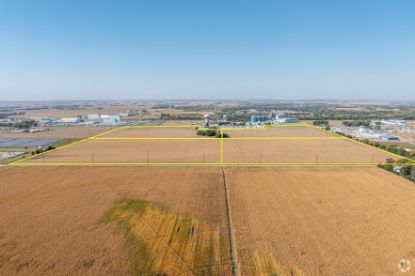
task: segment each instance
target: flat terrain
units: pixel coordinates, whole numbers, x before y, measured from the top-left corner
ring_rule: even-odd
[[[234,163],[239,162],[289,162],[334,163],[338,162],[345,163],[357,163],[361,162],[366,163],[379,162],[383,162],[388,158],[394,158],[394,156],[384,152],[358,144],[352,141],[344,139],[326,140],[228,140],[224,139],[224,162]]]
[[[18,115],[14,117],[25,117],[23,118],[32,117],[44,118],[51,117],[59,117],[57,118],[66,117],[75,117],[79,115],[86,116],[89,114],[97,113],[106,114],[115,114],[129,110],[136,112],[140,112],[147,107],[134,104],[122,104],[118,105],[97,105],[75,108],[54,108],[52,107],[48,108],[36,109],[22,110],[26,113],[23,115]]]
[[[261,129],[261,128],[249,130],[227,130],[223,132],[227,133],[232,137],[327,137],[332,135],[326,132],[315,129],[315,128],[303,126],[275,126],[268,129]]]
[[[0,172],[0,207],[2,215],[0,217],[0,275],[128,275],[130,271],[130,249],[115,222],[102,223],[102,217],[119,201],[125,198],[146,200],[163,204],[179,214],[189,215],[200,224],[205,224],[218,233],[226,233],[226,217],[224,201],[223,179],[220,170],[211,168],[178,168],[96,167],[92,168],[82,167],[64,167],[9,168],[1,167]],[[164,257],[175,261],[177,270],[175,274],[187,275],[180,260],[162,245],[161,241],[168,240],[168,236],[151,236],[146,242],[154,242]],[[230,275],[229,264],[224,261],[221,265],[213,268],[221,275]],[[206,259],[202,259],[202,268],[211,266]],[[192,235],[203,237],[204,233],[195,231]],[[193,252],[188,250],[187,255]]]
[[[64,162],[162,162],[220,162],[220,142],[218,138],[217,140],[166,140],[158,140],[160,141],[148,140],[89,140],[30,159],[25,162],[51,162],[55,163]]]
[[[67,126],[69,127],[40,127],[43,129],[49,129],[42,132],[37,132],[31,133],[27,132],[23,133],[14,133],[7,130],[0,130],[0,138],[85,138],[111,129],[111,127],[104,126],[86,127],[73,127]]]
[[[206,244],[216,245],[216,264],[208,274],[230,275],[230,265],[226,239],[227,223],[223,178],[220,168],[92,167],[0,167],[0,275],[63,275],[127,275],[132,273],[130,267],[135,264],[150,261],[169,270],[171,274],[189,275],[188,266],[200,269],[211,265],[209,258],[197,258],[194,265],[191,256],[200,256],[196,248],[205,248]],[[244,275],[264,275],[290,273],[310,275],[400,275],[396,264],[402,259],[415,260],[415,188],[410,182],[377,168],[225,168],[229,191],[238,260]],[[119,218],[127,218],[134,235],[145,239],[146,245],[157,256],[163,256],[162,260],[131,259],[135,242],[128,241],[116,220],[101,221],[117,203],[127,198],[168,205],[168,212],[158,208],[146,209],[137,221],[135,215],[117,211]],[[196,242],[179,249],[174,233],[164,232],[190,223],[196,227],[191,233]],[[184,263],[163,244],[170,239]],[[155,233],[140,226],[143,218]]]
[[[221,150],[221,140],[210,137],[196,136],[196,130],[192,127],[177,128],[123,128],[101,135],[95,139],[86,141],[33,158],[25,162],[63,163],[68,162],[93,162],[120,163],[124,162],[149,163],[166,162],[175,163],[192,162],[197,163],[220,162]],[[385,162],[387,158],[397,158],[392,155],[330,134],[310,127],[274,127],[268,130],[234,130],[231,134],[231,139],[223,139],[223,159],[225,163],[344,163],[364,163]],[[200,138],[200,140],[181,140],[176,138]],[[145,138],[143,141],[135,138]],[[250,139],[257,137],[261,140]],[[164,140],[159,138],[173,138]],[[149,138],[155,138],[160,140],[153,140]],[[202,140],[208,138],[213,140]],[[244,140],[234,140],[239,138]]]
[[[102,135],[99,137],[108,138],[139,138],[143,137],[148,138],[187,138],[191,137],[196,138],[201,138],[197,134],[195,127],[178,127],[170,128],[146,127],[144,128],[126,128],[122,129]]]
[[[227,169],[228,179],[238,255],[244,275],[254,275],[261,259],[267,260],[267,264],[273,263],[275,268],[283,266],[302,271],[306,275],[402,275],[397,268],[398,262],[403,259],[415,260],[415,187],[409,182],[389,173],[376,168],[336,168],[328,169],[308,168],[277,169]],[[256,252],[257,258],[252,258],[252,252]]]

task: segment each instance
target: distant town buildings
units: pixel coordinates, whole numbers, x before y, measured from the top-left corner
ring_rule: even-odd
[[[270,112],[272,113],[270,113],[266,115],[255,115],[251,116],[251,125],[264,124],[285,124],[298,123],[300,119],[296,118],[291,118],[281,117],[279,116],[281,115]]]

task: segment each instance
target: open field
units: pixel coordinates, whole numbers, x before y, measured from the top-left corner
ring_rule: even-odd
[[[226,216],[223,189],[223,180],[220,170],[211,168],[164,168],[102,167],[98,168],[74,167],[65,167],[7,168],[1,167],[0,172],[0,210],[0,275],[128,275],[133,273],[145,263],[153,262],[156,268],[161,269],[171,275],[189,275],[191,270],[202,271],[204,275],[229,275],[230,271],[227,240]],[[110,211],[125,218],[127,213],[116,213],[117,203],[126,198],[147,201],[156,206],[163,205],[169,209],[148,208],[145,217],[137,217],[133,213],[128,221],[132,229],[128,238],[115,220],[103,221]],[[177,243],[187,232],[183,229],[176,232],[174,221],[193,229],[192,236],[194,244],[186,242],[186,247],[180,249]],[[140,255],[142,259],[135,259],[137,250],[144,247],[154,250],[146,255]],[[177,250],[175,255],[163,244],[170,239],[176,242],[169,245]],[[158,261],[151,258],[155,255],[163,257],[165,266],[160,267]],[[158,228],[157,222],[161,222],[164,227]],[[135,236],[134,242],[130,239],[131,235]],[[147,226],[139,226],[146,221]]]
[[[239,259],[244,275],[253,275],[257,272],[258,264],[262,264],[262,271],[276,271],[271,267],[281,267],[304,272],[305,275],[401,275],[396,265],[402,259],[415,260],[415,215],[414,186],[408,181],[376,168],[339,168],[245,169],[227,169],[227,177],[229,184],[234,228]]]
[[[111,127],[104,126],[86,127],[73,127],[67,126],[69,127],[47,127],[48,130],[43,132],[37,132],[31,133],[27,132],[23,133],[13,133],[7,130],[0,130],[0,138],[85,138],[111,129]]]
[[[68,107],[62,108],[55,108],[51,107],[49,108],[21,110],[26,113],[23,115],[17,115],[14,117],[25,117],[23,118],[32,117],[44,118],[51,117],[59,117],[57,118],[66,117],[75,117],[79,115],[84,116],[95,113],[111,114],[115,114],[129,110],[136,112],[140,112],[147,107],[134,104],[129,104],[111,105],[103,104],[105,105],[96,104],[98,105],[86,106],[81,106],[78,108],[72,108]]]
[[[102,138],[139,138],[143,137],[150,138],[185,138],[189,137],[200,138],[196,132],[195,127],[189,127],[183,126],[185,127],[162,128],[157,127],[147,128],[143,127],[135,128],[125,128],[112,132],[99,136]]]
[[[113,114],[123,113],[128,110],[136,114],[138,114],[129,118],[141,119],[158,118],[163,114],[178,115],[192,115],[197,114],[202,116],[207,112],[203,111],[188,111],[172,108],[171,107],[163,108],[159,107],[158,104],[152,103],[127,103],[123,104],[103,104],[81,105],[77,107],[64,106],[58,107],[30,108],[22,108],[15,111],[26,113],[25,114],[13,115],[13,117],[20,118],[59,118],[68,117],[85,116],[96,113],[105,114]]]
[[[311,165],[348,164],[364,165],[385,162],[387,158],[398,158],[391,154],[309,127],[281,126],[263,130],[234,130],[231,137],[223,139],[196,135],[196,130],[192,127],[124,127],[99,135],[78,143],[37,156],[24,162],[41,164],[74,163],[92,163],[125,164],[132,163],[141,164],[164,163],[193,163],[201,165],[209,163],[222,164],[243,164],[248,163],[262,165],[267,163],[282,164],[302,164],[306,163]]]
[[[141,272],[167,272],[171,275],[191,275],[193,270],[198,275],[230,275],[229,245],[227,241],[227,220],[222,172],[218,168],[72,167],[0,167],[0,209],[0,274],[39,275],[73,274],[102,275],[126,275]],[[377,168],[226,168],[225,172],[228,183],[238,259],[243,275],[269,275],[273,273],[303,275],[400,275],[396,264],[402,259],[415,260],[415,219],[414,186],[405,180]],[[132,209],[127,207],[126,202],[130,202]],[[143,262],[152,265],[142,266]]]
[[[120,163],[125,162],[153,163],[162,162],[220,162],[220,141],[218,140],[185,140],[187,141],[168,140],[90,140],[45,154],[36,157],[25,162],[50,162],[54,163],[67,162],[116,162]]]
[[[261,129],[261,128],[250,130],[227,130],[224,132],[229,133],[230,137],[324,137],[333,136],[328,133],[309,127],[303,126],[276,126],[266,129]]]
[[[394,158],[390,154],[367,147],[345,139],[325,140],[228,140],[224,139],[224,162],[234,163],[241,162],[256,162],[260,163],[267,162],[292,162],[296,163],[300,162],[313,163],[362,163],[385,162],[386,158]]]

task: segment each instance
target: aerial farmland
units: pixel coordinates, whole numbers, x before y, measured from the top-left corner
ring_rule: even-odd
[[[396,0],[366,1],[252,1],[150,1],[10,0],[0,2],[0,276],[361,276],[415,276],[415,1]]]
[[[152,126],[110,128],[55,149],[13,162],[10,166],[0,168],[0,185],[5,187],[0,196],[0,207],[3,213],[1,224],[0,270],[5,274],[32,274],[39,275],[63,273],[112,275],[116,274],[221,275],[306,275],[359,274],[394,275],[397,263],[403,258],[414,258],[413,246],[415,242],[411,229],[415,229],[415,205],[411,199],[415,194],[412,183],[374,166],[398,156],[305,124],[254,129],[223,129],[229,136],[210,137],[198,135],[195,125],[174,124],[165,126]]]
[[[125,127],[115,128],[76,142],[48,153],[35,156],[17,163],[21,165],[35,163],[54,164],[52,163],[67,164],[85,163],[90,165],[97,164],[173,164],[222,164],[256,164],[260,165],[273,164],[287,165],[292,164],[342,164],[346,165],[363,164],[375,164],[384,162],[389,158],[394,158],[392,154],[367,147],[354,141],[315,129],[307,125],[295,126],[276,126],[265,129],[243,130],[229,130],[230,137],[226,138],[205,137],[197,136],[195,126],[177,126],[137,127]]]

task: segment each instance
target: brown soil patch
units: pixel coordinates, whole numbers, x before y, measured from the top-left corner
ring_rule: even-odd
[[[113,137],[120,138],[178,138],[189,138],[191,137],[196,138],[200,138],[196,132],[195,127],[163,128],[153,128],[126,128],[117,130],[100,136],[100,137],[105,138]]]
[[[281,169],[227,169],[238,255],[244,275],[258,274],[258,262],[252,256],[252,252],[264,252],[261,254],[271,254],[271,258],[283,265],[303,271],[305,275],[401,275],[396,265],[402,259],[410,259],[413,263],[415,256],[415,200],[415,188],[410,182],[377,168],[333,168],[329,169],[303,168]]]
[[[114,162],[175,162],[220,162],[220,139],[215,140],[127,140],[89,140],[33,158],[25,162]]]
[[[345,139],[327,140],[228,140],[224,139],[224,162],[308,162],[312,163],[333,162],[361,162],[368,163],[377,162],[383,162],[388,158],[397,158],[392,155],[372,148],[367,147]]]
[[[334,136],[328,133],[318,130],[311,127],[301,126],[281,126],[279,127],[271,127],[268,129],[262,129],[260,128],[252,130],[225,130],[224,132],[228,133],[232,137],[305,137],[321,137]]]

